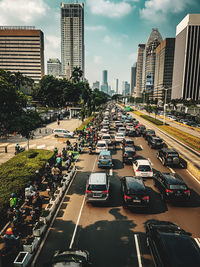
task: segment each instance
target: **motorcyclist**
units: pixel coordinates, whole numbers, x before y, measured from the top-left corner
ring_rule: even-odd
[[[62,150],[62,157],[65,162],[67,156],[67,152],[65,148],[65,146]]]
[[[54,154],[57,155],[58,154],[58,150],[56,146],[54,149]]]
[[[62,159],[60,154],[58,154],[56,158],[56,162],[58,167],[61,168],[62,166]]]
[[[13,234],[13,230],[10,226],[6,231],[6,234],[4,236],[5,247],[8,248],[18,247],[19,245],[19,236],[17,237]]]
[[[15,193],[12,193],[10,199],[10,208],[13,209],[17,207],[19,203],[19,199],[15,196]]]
[[[20,147],[18,143],[17,142],[15,146],[15,150],[18,154],[20,151]]]

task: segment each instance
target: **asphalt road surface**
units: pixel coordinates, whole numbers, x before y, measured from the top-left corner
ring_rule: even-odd
[[[49,259],[55,250],[72,248],[77,249],[85,249],[89,251],[93,266],[98,267],[118,267],[143,266],[147,267],[154,266],[149,250],[146,244],[145,229],[145,223],[151,219],[170,221],[177,224],[185,230],[192,233],[193,238],[200,237],[200,229],[199,225],[200,219],[200,185],[186,170],[180,169],[169,169],[163,166],[156,156],[157,150],[150,149],[143,137],[135,137],[134,140],[136,147],[138,157],[142,158],[146,158],[151,161],[153,169],[164,172],[175,171],[180,174],[187,184],[191,191],[191,199],[187,204],[177,205],[173,205],[162,200],[158,191],[154,186],[152,179],[146,179],[145,183],[148,187],[150,195],[150,207],[148,211],[140,209],[131,209],[122,207],[122,200],[120,192],[120,180],[123,176],[130,175],[134,175],[132,165],[127,165],[122,163],[122,151],[118,145],[116,151],[112,151],[114,167],[110,170],[102,170],[97,167],[97,155],[81,154],[77,163],[77,173],[70,188],[69,189],[53,226],[50,231],[45,243],[37,260],[35,266],[42,267]],[[89,173],[97,171],[106,171],[110,173],[111,189],[111,196],[108,204],[89,204],[85,203],[85,186]]]

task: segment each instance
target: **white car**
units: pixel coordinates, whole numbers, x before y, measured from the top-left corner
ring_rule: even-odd
[[[144,177],[149,177],[149,178],[153,177],[153,171],[151,167],[151,162],[150,164],[149,160],[144,159],[140,159],[133,162],[133,168],[135,176],[143,177],[146,178]]]
[[[118,129],[118,133],[124,133],[125,136],[126,134],[126,128],[124,127],[119,127]]]
[[[117,133],[115,136],[115,141],[118,142],[122,142],[125,138],[125,137],[124,133]]]
[[[107,151],[108,150],[108,146],[107,142],[102,140],[103,141],[98,141],[97,145],[96,146],[96,153],[100,153],[102,151]]]
[[[110,134],[103,134],[101,138],[102,141],[106,141],[108,145],[111,145],[112,141]]]
[[[74,137],[74,133],[64,129],[55,129],[53,132],[53,133],[56,138],[59,137],[71,138]]]
[[[106,134],[108,134],[109,133],[109,129],[102,128],[100,132],[101,132],[101,135]]]

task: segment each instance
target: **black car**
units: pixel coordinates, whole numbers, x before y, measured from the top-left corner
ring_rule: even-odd
[[[131,139],[125,138],[122,143],[123,145],[123,147],[134,147],[134,141]]]
[[[123,163],[130,163],[134,161],[136,156],[136,152],[134,147],[124,147],[122,153],[122,159]]]
[[[162,139],[158,137],[153,135],[154,136],[148,136],[148,145],[152,148],[162,148],[164,144]]]
[[[200,248],[195,240],[191,236],[191,234],[186,232],[182,229],[173,223],[167,222],[154,221],[146,223],[146,227],[147,243],[150,249],[154,263],[156,267],[200,267]]]
[[[135,137],[136,135],[136,130],[134,129],[132,129],[128,131],[128,136],[131,137]]]
[[[149,205],[149,193],[147,189],[144,184],[143,179],[139,177],[128,176],[121,178],[121,190],[123,201],[123,205],[124,207],[128,206],[133,207],[148,207]]]
[[[143,134],[143,136],[148,142],[148,138],[151,136],[155,136],[155,131],[151,129],[147,129]]]
[[[178,174],[174,173],[163,173],[159,172],[154,175],[154,181],[155,187],[157,187],[161,193],[162,198],[173,201],[188,200],[190,197],[190,191],[187,186],[183,180]]]
[[[142,134],[146,131],[146,127],[143,125],[140,125],[136,126],[136,131],[137,135],[140,135],[138,136],[142,135],[144,135]]]
[[[173,149],[171,148],[163,148],[159,150],[157,154],[157,158],[162,162],[163,166],[180,166],[184,168],[188,166],[185,166],[185,163],[182,162],[179,156],[179,153]]]

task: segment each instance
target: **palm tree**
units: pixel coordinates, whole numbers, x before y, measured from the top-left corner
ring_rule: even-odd
[[[76,83],[80,82],[81,79],[83,75],[83,72],[80,67],[74,67],[73,72],[72,70],[72,74],[70,78],[74,83]]]

